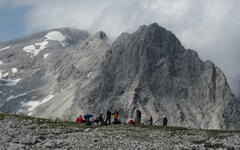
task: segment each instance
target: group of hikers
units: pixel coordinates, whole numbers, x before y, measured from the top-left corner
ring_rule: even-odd
[[[95,119],[93,119],[93,115],[91,114],[85,114],[84,116],[80,115],[80,116],[76,118],[75,122],[80,123],[85,123],[87,125],[91,125],[95,123],[98,125],[110,125],[111,123],[116,124],[121,124],[121,121],[119,119],[119,112],[116,110],[115,109],[113,113],[109,110],[106,113],[106,117],[104,120],[103,114],[101,114]],[[142,115],[141,111],[138,108],[136,111],[135,121],[132,119],[128,120],[126,123],[126,124],[131,125],[141,125]],[[167,126],[167,124],[168,120],[166,116],[163,116],[163,126]],[[153,125],[153,118],[154,117],[150,116],[148,122],[149,125]],[[111,121],[112,117],[113,115],[113,122]]]

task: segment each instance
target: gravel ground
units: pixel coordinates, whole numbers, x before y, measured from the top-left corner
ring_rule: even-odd
[[[88,150],[110,150],[114,149],[121,150],[192,150],[210,150],[214,149],[225,150],[240,150],[240,132],[236,131],[203,130],[190,129],[178,127],[147,126],[109,125],[111,126],[96,126],[90,127],[70,122],[55,121],[18,115],[8,115],[0,114],[0,150],[27,150],[31,149],[38,150],[48,150],[52,149],[61,150],[79,149]]]

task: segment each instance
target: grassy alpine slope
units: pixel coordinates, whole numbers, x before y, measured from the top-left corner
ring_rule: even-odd
[[[54,121],[52,120],[21,115],[12,115],[0,114],[0,150],[9,149],[45,149],[43,150],[52,149],[90,149],[88,150],[97,149],[122,149],[126,150],[137,149],[146,149],[179,150],[188,150],[222,149],[231,150],[240,149],[240,132],[238,131],[203,130],[190,129],[186,128],[178,127],[149,126],[145,125],[141,126],[116,125],[106,126],[94,126],[90,127],[69,121]]]

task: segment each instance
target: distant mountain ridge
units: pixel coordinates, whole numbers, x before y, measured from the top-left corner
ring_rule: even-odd
[[[212,129],[240,129],[240,114],[239,110],[240,102],[232,92],[222,71],[210,61],[203,62],[195,51],[184,48],[174,34],[155,23],[148,26],[141,26],[138,30],[133,33],[123,33],[111,44],[106,34],[101,31],[93,35],[91,35],[85,31],[68,28],[55,29],[30,36],[26,38],[0,44],[0,48],[5,49],[0,52],[0,68],[1,72],[0,81],[0,111],[7,113],[14,112],[25,113],[40,117],[54,118],[59,117],[65,119],[72,119],[80,114],[89,113],[97,114],[101,113],[105,113],[107,109],[116,109],[120,111],[120,115],[122,120],[134,118],[135,109],[140,109],[143,114],[143,121],[147,121],[150,115],[152,115],[157,124],[164,114],[169,118],[170,125],[174,125],[197,128]],[[15,85],[8,86],[6,80],[15,81]],[[53,39],[48,39],[46,34],[52,34]],[[37,55],[31,55],[32,53],[37,51]]]

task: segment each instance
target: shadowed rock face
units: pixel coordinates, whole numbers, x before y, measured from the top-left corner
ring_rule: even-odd
[[[30,81],[22,81],[22,87],[27,87],[32,83],[40,90],[42,95],[33,101],[38,101],[50,95],[55,95],[49,101],[42,103],[37,107],[31,111],[32,115],[51,118],[58,117],[66,119],[72,119],[80,114],[87,113],[105,113],[107,109],[118,109],[122,120],[134,117],[136,109],[141,109],[143,116],[143,121],[145,121],[152,115],[156,123],[160,123],[163,115],[167,116],[170,125],[200,128],[229,129],[240,129],[240,104],[238,100],[231,91],[224,75],[221,70],[210,61],[202,62],[194,50],[187,50],[182,46],[180,41],[170,32],[156,24],[152,24],[149,26],[142,26],[135,32],[131,34],[124,33],[117,38],[117,40],[110,45],[107,37],[104,32],[99,32],[91,36],[87,36],[80,40],[73,40],[67,44],[65,48],[57,47],[49,47],[53,53],[51,57],[47,57],[49,60],[43,64],[36,60],[31,60],[34,65],[39,64]],[[21,97],[29,96],[27,89],[24,96],[17,98],[19,102],[28,102]],[[80,37],[83,33],[75,33],[73,37]],[[5,102],[1,109],[4,110],[9,102]],[[11,105],[16,112],[15,106]],[[10,94],[4,97],[9,98]],[[28,114],[29,111],[22,111]],[[46,89],[52,92],[46,92]],[[32,72],[33,68],[28,71]],[[33,81],[34,74],[36,77]],[[31,93],[33,98],[34,93]]]

